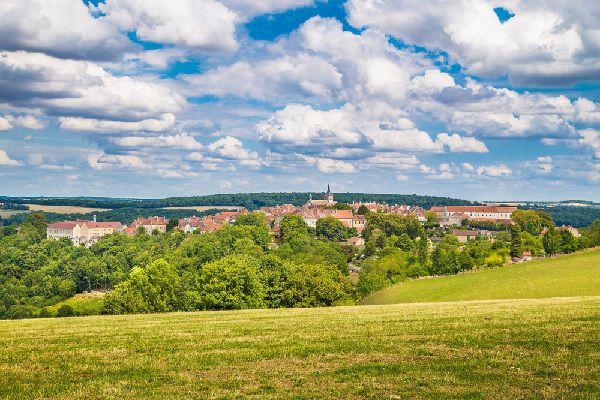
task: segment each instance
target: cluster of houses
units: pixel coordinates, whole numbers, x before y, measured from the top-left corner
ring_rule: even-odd
[[[300,215],[309,227],[316,227],[317,220],[327,217],[337,218],[346,227],[355,228],[359,236],[365,228],[367,221],[364,215],[358,215],[357,211],[362,207],[372,212],[389,213],[415,217],[423,223],[427,221],[426,210],[420,207],[403,205],[393,205],[371,202],[354,202],[349,205],[353,210],[335,208],[336,202],[328,184],[327,191],[323,199],[309,199],[303,206],[295,206],[291,204],[285,204],[272,207],[263,207],[259,210],[264,214],[267,222],[276,236],[280,232],[280,220],[287,215]],[[65,237],[70,238],[75,245],[92,245],[102,236],[114,233],[135,234],[142,228],[148,234],[166,232],[169,220],[163,217],[136,218],[128,227],[118,222],[97,222],[95,216],[93,221],[80,220],[60,222],[49,224],[47,228],[47,237],[57,239]],[[518,209],[513,206],[484,206],[433,206],[429,211],[435,213],[438,223],[442,226],[460,226],[464,220],[490,221],[496,223],[510,224],[512,213]],[[213,232],[225,226],[234,224],[238,216],[248,212],[245,208],[235,211],[226,211],[210,216],[182,218],[176,228],[186,233],[198,232],[203,233]],[[452,233],[463,243],[481,235],[490,237],[494,233],[483,230],[477,231],[471,230],[454,229]],[[348,243],[357,246],[365,243],[363,239],[358,236],[350,239]],[[574,237],[579,235],[575,228],[563,227],[573,231]]]

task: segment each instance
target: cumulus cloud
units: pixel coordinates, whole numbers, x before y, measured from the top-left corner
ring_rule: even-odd
[[[248,150],[243,147],[243,143],[237,138],[231,136],[227,136],[208,145],[207,149],[213,157],[215,156],[227,160],[236,160],[240,165],[252,168],[257,168],[261,166],[261,161],[257,152]]]
[[[595,129],[585,129],[579,131],[580,138],[578,140],[579,144],[585,146],[589,147],[595,153],[595,157],[600,158],[600,131]]]
[[[180,111],[187,102],[179,95],[161,85],[126,76],[114,76],[95,63],[83,61],[64,60],[37,53],[13,52],[0,52],[0,100],[19,106],[40,107],[50,114],[96,119],[104,119],[122,121],[138,121],[144,119],[160,117],[164,114]]]
[[[0,117],[0,131],[11,129],[13,127],[12,125],[6,118]]]
[[[344,30],[340,22],[334,19],[315,17],[307,21],[295,32],[266,47],[260,60],[243,60],[228,66],[219,67],[200,75],[185,77],[190,84],[188,89],[191,93],[208,94],[219,96],[232,95],[245,98],[253,98],[282,103],[304,99],[323,101],[369,99],[380,99],[395,104],[404,102],[409,84],[409,77],[420,72],[432,63],[421,56],[392,46],[384,35],[376,31],[369,30],[356,34]]]
[[[176,6],[169,2],[158,0],[110,0],[104,3],[99,3],[97,9],[103,16],[99,18],[107,23],[112,24],[124,31],[135,31],[138,38],[147,41],[176,45],[202,51],[235,51],[238,47],[235,35],[236,14],[221,3],[213,0],[179,0]]]
[[[504,176],[508,176],[512,174],[512,170],[504,164],[498,165],[489,165],[479,166],[476,170],[477,174],[481,176],[498,177]]]
[[[46,127],[46,123],[37,118],[32,115],[23,115],[17,116],[7,115],[3,118],[12,124],[12,125],[34,130],[40,130]],[[0,124],[0,131],[1,129],[1,122]]]
[[[19,161],[10,158],[6,151],[2,149],[0,149],[0,166],[17,166],[21,164]]]
[[[254,0],[219,0],[230,9],[235,11],[238,16],[243,20],[248,20],[255,16],[270,13],[276,13],[291,9],[314,4],[314,0],[262,0],[258,1]]]
[[[331,147],[338,149],[351,149],[355,147],[383,152],[398,151],[440,153],[447,147],[451,152],[487,152],[485,144],[474,138],[464,138],[457,134],[449,135],[445,133],[439,134],[436,140],[432,139],[429,134],[414,127],[413,123],[405,117],[402,110],[392,108],[385,104],[369,102],[361,105],[347,104],[340,108],[323,111],[314,109],[310,106],[295,104],[291,104],[278,111],[267,120],[260,123],[256,127],[260,140],[270,144],[275,150],[302,151],[312,153]]]
[[[144,148],[148,147],[155,148],[170,148],[184,150],[200,150],[205,147],[200,143],[191,135],[184,133],[171,136],[162,135],[154,137],[150,136],[135,136],[112,138],[110,141],[117,146],[129,148]]]
[[[90,13],[84,2],[77,0],[3,0],[0,4],[0,50],[24,50],[32,52],[42,52],[60,58],[67,58],[97,60],[114,60],[119,58],[123,51],[134,49],[134,45],[113,25],[102,19],[94,18]]]
[[[597,37],[600,18],[600,11],[581,2],[549,1],[535,0],[523,2],[510,2],[506,5],[515,16],[502,24],[493,9],[493,3],[486,0],[435,1],[401,0],[379,1],[349,0],[346,5],[350,23],[357,27],[375,27],[408,43],[446,52],[473,74],[488,76],[499,76],[507,73],[513,82],[549,85],[562,85],[584,80],[596,80],[600,71],[600,48]]]
[[[339,160],[335,160],[324,158],[317,158],[316,163],[317,169],[321,172],[326,174],[341,173],[351,173],[355,172],[355,166],[351,163]]]
[[[145,119],[138,121],[117,121],[101,120],[90,118],[68,117],[59,117],[59,124],[60,128],[70,130],[99,132],[122,131],[137,131],[158,132],[166,130],[172,127],[175,122],[175,117],[172,113],[167,113],[162,115],[160,119]]]

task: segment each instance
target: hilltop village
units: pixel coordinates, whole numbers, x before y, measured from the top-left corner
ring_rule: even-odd
[[[366,213],[370,212],[408,216],[413,216],[423,224],[430,222],[446,228],[459,228],[474,222],[510,225],[512,215],[518,208],[513,206],[436,206],[426,210],[422,207],[406,205],[394,205],[372,202],[354,202],[346,205],[336,202],[329,186],[322,199],[315,199],[311,196],[303,206],[285,204],[269,207],[262,207],[259,211],[263,214],[275,237],[279,236],[281,219],[288,215],[300,215],[309,228],[315,228],[319,219],[330,217],[337,219],[347,228],[355,230],[355,234],[347,242],[353,245],[364,244],[361,235],[367,225]],[[207,216],[182,218],[175,221],[159,216],[135,219],[129,226],[118,222],[104,222],[81,220],[52,223],[47,225],[47,238],[59,239],[66,237],[71,239],[75,245],[83,245],[90,246],[103,236],[114,233],[122,233],[131,236],[139,232],[151,233],[164,233],[175,228],[186,233],[208,233],[213,232],[225,226],[233,225],[239,215],[245,214],[249,211],[242,208],[235,211],[226,211]],[[460,229],[450,230],[462,243],[480,235],[492,237],[494,232],[483,229],[474,230]]]

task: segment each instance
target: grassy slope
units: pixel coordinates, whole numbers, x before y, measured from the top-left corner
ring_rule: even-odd
[[[140,398],[184,399],[207,398],[313,398],[518,399],[600,398],[599,328],[600,322],[600,297],[555,299],[417,304],[282,310],[263,310],[25,320],[0,322],[0,398],[20,399],[43,398],[59,399]]]
[[[507,266],[500,268],[437,278],[413,280],[394,286],[373,294],[364,300],[364,304],[381,304],[493,299],[540,298],[574,296],[600,296],[600,250],[596,250],[577,254]]]

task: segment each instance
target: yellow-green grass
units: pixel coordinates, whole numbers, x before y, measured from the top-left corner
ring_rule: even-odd
[[[124,316],[108,316],[0,321],[0,399],[219,399],[242,398],[265,399],[363,399],[600,399],[600,297],[567,298],[366,306],[307,309],[260,310]]]
[[[47,307],[47,310],[53,315],[55,315],[59,308],[64,305],[68,305],[72,307],[74,311],[77,315],[97,315],[101,313],[102,306],[105,293],[99,292],[93,292],[91,293],[86,293],[78,294],[73,297],[60,302],[54,305]]]
[[[30,212],[27,210],[0,210],[0,218],[9,218],[17,214],[26,213]]]
[[[505,266],[500,268],[476,271],[457,275],[423,279],[410,280],[375,293],[365,298],[364,304],[381,304],[475,300],[499,299],[540,298],[578,296],[600,296],[600,249],[581,253]]]
[[[243,207],[235,206],[179,206],[175,207],[164,207],[164,209],[171,210],[195,210],[200,212],[209,210],[213,209],[224,210],[238,210]]]
[[[68,214],[79,213],[83,214],[93,212],[97,212],[106,211],[110,209],[102,208],[85,207],[75,206],[61,206],[45,205],[31,204],[27,204],[31,211],[40,211],[57,213],[62,214]]]

